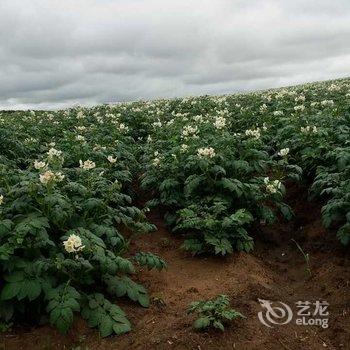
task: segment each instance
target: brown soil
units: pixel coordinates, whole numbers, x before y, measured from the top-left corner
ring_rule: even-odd
[[[336,240],[334,232],[326,232],[322,227],[320,216],[320,204],[307,202],[306,191],[291,188],[288,201],[296,213],[296,218],[288,223],[281,223],[269,228],[265,227],[255,234],[256,247],[252,254],[236,253],[227,258],[204,257],[192,257],[179,249],[182,239],[169,233],[159,214],[153,212],[150,218],[158,227],[158,231],[150,235],[141,237],[134,243],[132,250],[150,251],[160,255],[168,262],[168,270],[163,272],[143,271],[139,274],[139,279],[148,289],[152,298],[152,306],[147,310],[127,301],[117,302],[126,312],[133,325],[133,331],[128,334],[101,339],[96,330],[89,329],[82,320],[78,320],[67,336],[59,335],[56,330],[48,326],[29,329],[15,329],[11,332],[0,335],[0,349],[18,350],[23,349],[74,349],[78,350],[127,349],[195,349],[199,350],[236,349],[252,350],[257,349],[278,350],[315,349],[350,349],[350,267],[350,255]],[[289,324],[276,326],[269,328],[261,324],[257,316],[262,309],[257,299],[263,299],[285,302],[296,312],[295,302],[325,300],[329,303],[329,327],[324,329],[319,326],[296,325],[294,319]],[[219,331],[197,332],[191,328],[194,317],[186,315],[185,311],[190,302],[217,296],[219,294],[227,294],[231,299],[232,307],[238,310],[247,317],[242,320],[238,320],[227,326],[224,333]],[[305,260],[295,244],[291,239],[295,239],[306,253],[310,253],[311,277],[305,271]]]

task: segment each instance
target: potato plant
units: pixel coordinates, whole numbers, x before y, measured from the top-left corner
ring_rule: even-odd
[[[302,181],[310,190],[310,195],[323,201],[322,213],[324,226],[337,229],[337,236],[344,245],[350,243],[350,201],[349,197],[350,159],[349,137],[350,131],[350,79],[344,79],[271,90],[220,96],[206,96],[123,103],[85,108],[80,107],[57,111],[0,111],[0,317],[2,322],[27,322],[36,323],[48,321],[66,333],[79,312],[91,327],[97,327],[103,336],[128,332],[131,326],[122,310],[112,302],[119,297],[127,297],[145,307],[149,304],[147,292],[134,278],[134,265],[159,270],[166,268],[166,261],[151,252],[139,252],[133,256],[129,252],[129,243],[139,233],[152,231],[155,227],[147,221],[146,212],[151,207],[164,213],[164,219],[174,233],[184,236],[183,248],[194,254],[208,253],[220,255],[230,254],[237,250],[252,251],[259,226],[294,217],[292,210],[285,202],[285,194],[294,182]],[[146,196],[148,200],[145,208],[140,204]]]
[[[126,229],[135,233],[149,232],[154,230],[154,226],[147,222],[144,211],[132,205],[132,198],[127,194],[132,178],[129,168],[123,161],[128,153],[127,146],[114,149],[113,155],[104,155],[100,147],[92,151],[87,143],[81,146],[80,155],[83,159],[77,160],[76,154],[69,154],[69,141],[73,150],[75,146],[73,140],[60,140],[60,144],[67,152],[54,148],[41,147],[45,151],[26,168],[22,169],[15,166],[16,159],[11,158],[11,154],[5,154],[7,161],[0,166],[0,247],[1,273],[0,316],[7,322],[14,320],[22,320],[33,323],[41,322],[46,319],[65,334],[74,321],[74,315],[80,313],[87,321],[90,326],[98,328],[102,336],[127,332],[131,329],[130,323],[121,309],[109,300],[125,296],[145,307],[149,306],[149,298],[145,288],[131,279],[135,270],[133,262],[142,254],[127,257],[128,242],[123,233]],[[166,263],[159,257],[150,260],[148,255],[144,253],[148,259],[145,265],[162,269]],[[88,152],[91,159],[86,159]]]
[[[224,325],[229,322],[244,317],[241,313],[229,307],[230,303],[230,299],[225,295],[220,295],[215,298],[207,300],[192,302],[187,310],[187,314],[191,314],[195,313],[198,317],[193,323],[193,327],[198,330],[204,330],[211,327],[224,331],[225,329]]]

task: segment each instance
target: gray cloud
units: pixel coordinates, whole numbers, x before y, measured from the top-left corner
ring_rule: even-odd
[[[56,108],[79,104],[89,105],[102,102],[123,101],[143,98],[170,97],[209,93],[226,93],[254,89],[258,89],[345,76],[349,75],[350,57],[350,2],[346,0],[284,0],[249,1],[241,0],[209,0],[195,1],[181,0],[170,2],[158,0],[0,0],[0,108]]]

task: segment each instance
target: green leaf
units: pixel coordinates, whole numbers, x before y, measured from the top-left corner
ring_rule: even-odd
[[[6,322],[9,322],[13,316],[14,312],[14,308],[13,303],[10,302],[0,301],[0,319],[2,319]]]
[[[130,324],[120,324],[117,323],[113,324],[113,331],[117,334],[123,334],[128,332],[131,331],[131,327]]]
[[[72,323],[73,323],[74,313],[80,311],[80,306],[78,302],[80,295],[74,287],[65,284],[61,284],[61,285],[53,289],[48,293],[47,298],[50,301],[45,309],[49,312],[51,324],[56,326],[61,333],[65,334],[69,329]]]
[[[221,321],[217,320],[216,319],[213,323],[213,326],[216,328],[222,330],[220,331],[224,331],[224,326]]]
[[[156,255],[149,252],[145,253],[146,252],[139,252],[134,256],[134,260],[136,260],[137,261],[139,265],[148,267],[149,271],[150,270],[154,268],[160,271],[161,270],[166,268],[167,266],[166,262],[163,259]]]
[[[98,327],[99,330],[102,337],[110,336],[113,332],[119,334],[125,333],[131,330],[131,326],[123,311],[117,306],[111,303],[100,294],[96,293],[91,295],[87,296],[88,300],[85,304],[82,311],[82,315],[87,321],[90,327]],[[91,302],[93,300],[99,305],[95,308],[91,309],[89,305],[95,304]]]
[[[6,283],[1,292],[1,300],[8,300],[14,298],[19,292],[21,288],[22,283],[20,282],[15,282],[11,283]]]
[[[103,317],[100,323],[99,329],[102,337],[105,337],[111,335],[113,332],[113,320],[108,316],[104,316],[106,317]]]
[[[149,297],[147,292],[143,286],[136,283],[129,278],[125,276],[122,277],[106,275],[104,276],[104,280],[107,285],[107,289],[109,293],[113,294],[119,297],[126,295],[133,301],[138,301],[142,307],[149,307],[150,302],[149,301]]]
[[[350,223],[347,223],[344,225],[338,230],[337,235],[338,239],[340,240],[343,245],[345,245],[349,244],[350,240]]]
[[[189,251],[195,254],[201,253],[203,250],[203,243],[198,239],[192,238],[194,239],[186,239],[182,245],[181,248],[187,251]]]
[[[236,179],[232,179],[224,178],[220,180],[220,184],[221,184],[223,188],[228,190],[231,192],[235,193],[236,197],[241,197],[243,193],[242,188],[242,183]]]
[[[291,207],[286,204],[279,204],[277,205],[285,219],[287,220],[291,220],[292,219],[294,215],[292,210]]]
[[[30,301],[34,300],[40,295],[41,291],[41,281],[35,280],[34,279],[27,282],[28,293],[27,294]]]
[[[225,255],[228,253],[232,253],[233,251],[232,245],[231,244],[228,239],[224,238],[217,238],[214,236],[212,236],[206,235],[205,238],[206,243],[211,245],[215,248],[214,249],[216,255],[218,254]]]
[[[196,319],[193,326],[194,326],[195,329],[203,329],[207,328],[210,324],[210,319],[207,317],[201,317],[197,319]]]

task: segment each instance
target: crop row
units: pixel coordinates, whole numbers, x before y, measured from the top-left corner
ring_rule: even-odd
[[[340,241],[348,245],[350,238],[350,80],[341,80],[245,94],[193,97],[180,99],[136,102],[56,111],[1,112],[0,117],[0,274],[1,283],[0,317],[7,322],[28,319],[35,322],[47,318],[63,332],[68,330],[78,312],[104,336],[130,331],[130,323],[121,309],[110,302],[110,298],[126,296],[145,307],[149,305],[147,291],[133,280],[135,264],[160,270],[167,265],[160,257],[148,252],[140,252],[132,257],[128,251],[129,244],[137,233],[148,233],[156,228],[147,220],[146,213],[150,208],[161,208],[166,222],[174,233],[186,235],[182,247],[193,254],[209,253],[224,255],[237,250],[252,251],[254,244],[251,233],[259,226],[293,218],[293,210],[283,201],[290,183],[302,181],[310,187],[310,197],[317,196],[325,202],[321,215],[326,227],[335,227]],[[136,204],[141,190],[149,200],[143,208]]]

